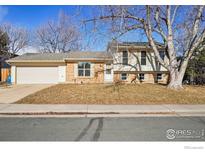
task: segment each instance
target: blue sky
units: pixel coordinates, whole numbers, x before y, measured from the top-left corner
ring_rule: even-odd
[[[69,15],[69,16],[73,16],[77,17],[74,22],[76,22],[79,26],[83,19],[88,19],[92,17],[92,15],[91,17],[93,10],[97,7],[93,6],[64,6],[66,5],[60,6],[44,6],[35,6],[29,5],[31,6],[13,6],[9,5],[11,6],[0,6],[0,23],[8,22],[13,24],[16,25],[24,27],[31,31],[36,29],[39,26],[49,20],[56,20],[58,17],[59,12],[62,11]],[[105,50],[108,42],[110,40],[109,36],[99,35],[92,34],[90,31],[86,34],[84,27],[80,26],[80,29],[82,33],[83,34],[82,39],[84,46],[88,46],[90,47],[86,50],[94,50],[98,51]],[[124,37],[124,41],[135,41],[136,35],[130,35]],[[86,29],[91,30],[91,25],[87,25]],[[78,16],[75,15],[77,14]]]
[[[11,6],[0,6],[0,24],[6,22],[8,22],[18,26],[21,26],[26,28],[32,32],[33,31],[41,25],[45,23],[49,20],[57,20],[60,11],[62,11],[69,15],[69,16],[73,17],[74,21],[79,27],[79,29],[82,35],[82,44],[87,48],[84,50],[89,50],[100,51],[105,50],[108,42],[109,41],[111,40],[110,34],[104,35],[104,33],[100,35],[95,33],[92,33],[93,28],[91,23],[86,26],[87,31],[81,24],[81,21],[85,19],[89,19],[93,17],[93,12],[97,11],[96,6],[88,6],[66,5],[47,5],[49,6],[43,5],[26,5],[21,6],[17,5],[15,6],[9,5]],[[133,31],[128,34],[122,37],[120,41],[146,41],[146,37],[142,36],[139,32]],[[184,7],[180,11],[178,20],[180,21],[184,16],[186,11],[184,11]],[[103,31],[105,27],[105,25],[103,25],[101,29]],[[186,7],[187,10],[190,7]]]
[[[71,15],[76,11],[77,7],[73,6],[2,6],[3,9],[7,9],[7,13],[3,18],[1,22],[11,22],[11,23],[27,27],[27,28],[31,29],[35,28],[41,24],[46,22],[47,20],[56,19],[60,10],[64,10],[66,12],[70,15]]]

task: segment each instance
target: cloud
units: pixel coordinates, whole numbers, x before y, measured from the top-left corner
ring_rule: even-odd
[[[8,13],[8,8],[4,6],[0,6],[0,23]]]

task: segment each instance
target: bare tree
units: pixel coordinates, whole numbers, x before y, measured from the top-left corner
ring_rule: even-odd
[[[61,12],[59,15],[58,21],[57,22],[53,21],[49,21],[45,24],[38,28],[36,32],[37,45],[40,49],[41,52],[57,53],[62,52],[67,52],[71,50],[78,50],[80,47],[80,33],[79,33],[77,28],[73,22],[72,24],[70,17]]]
[[[8,50],[9,54],[13,54],[13,55],[18,53],[21,50],[28,46],[29,40],[28,33],[26,29],[25,28],[13,26],[12,24],[7,23],[5,24],[4,24],[0,27],[2,31],[3,31],[7,34],[9,39]]]
[[[111,30],[116,33],[117,32],[117,37],[125,34],[131,31],[136,30],[143,30],[149,42],[150,46],[153,50],[157,61],[169,71],[170,78],[168,88],[175,89],[182,89],[182,82],[187,66],[188,62],[192,56],[195,51],[197,47],[201,46],[201,42],[205,39],[205,29],[204,16],[205,18],[204,6],[139,6],[105,6],[103,13],[96,17],[96,16],[92,19],[87,20],[84,22],[90,22],[92,21],[96,24],[97,21],[107,21],[111,23]],[[158,48],[156,42],[159,40],[163,40],[166,50],[169,61],[164,61],[160,56]],[[182,57],[180,61],[176,58],[180,55]]]

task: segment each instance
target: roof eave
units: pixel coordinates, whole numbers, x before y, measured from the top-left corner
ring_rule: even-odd
[[[30,63],[43,62],[47,63],[54,62],[66,62],[63,60],[8,60],[5,62],[12,63],[25,63],[29,62]]]
[[[128,48],[139,49],[143,49],[141,48],[147,49],[145,48],[151,49],[151,47],[149,46],[143,46],[129,45],[121,45],[117,46],[111,46],[114,48]],[[166,47],[160,46],[157,45],[158,48],[164,49]]]
[[[114,59],[111,58],[67,58],[63,60],[67,61],[110,61]]]

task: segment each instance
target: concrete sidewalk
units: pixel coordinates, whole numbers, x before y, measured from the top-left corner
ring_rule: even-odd
[[[147,115],[147,116],[154,115],[175,116],[205,116],[205,105],[171,105],[173,104],[167,105],[84,105],[86,104],[78,105],[70,105],[46,104],[42,105],[24,104],[0,104],[0,116],[12,116],[20,116],[18,115],[24,116],[28,116],[26,115],[33,116],[58,116],[56,115],[65,116],[81,116],[85,117],[89,115],[90,116],[124,116],[137,116],[142,115],[140,116]]]

